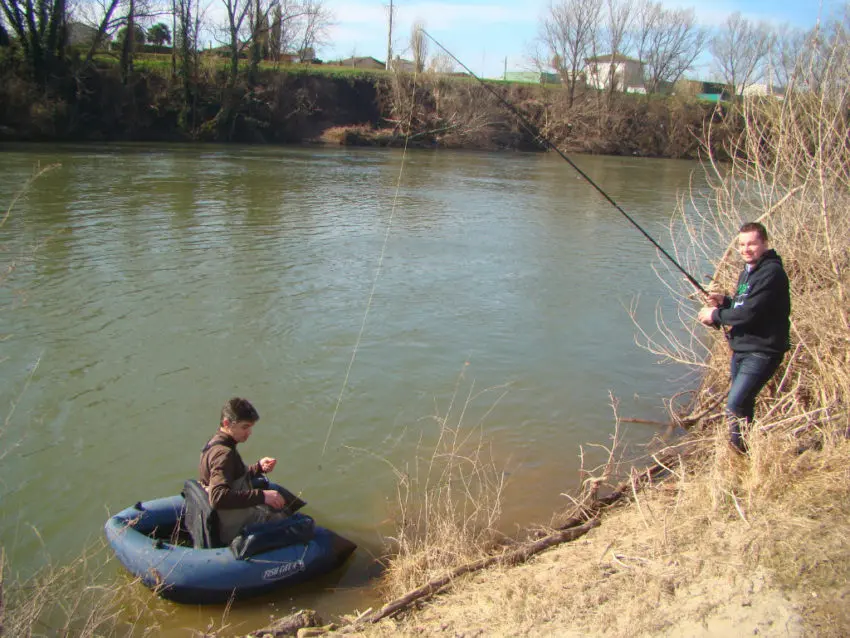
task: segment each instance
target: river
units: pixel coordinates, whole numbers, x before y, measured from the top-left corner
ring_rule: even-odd
[[[177,493],[185,479],[196,476],[199,450],[216,428],[220,407],[229,396],[246,396],[262,415],[242,454],[248,462],[267,454],[280,459],[272,478],[303,495],[317,521],[359,542],[355,558],[328,582],[237,605],[230,616],[234,627],[255,628],[292,607],[313,607],[331,615],[375,604],[370,582],[395,505],[396,468],[409,469],[433,447],[441,419],[464,430],[479,427],[507,481],[502,528],[509,530],[548,520],[577,486],[580,446],[592,466],[605,454],[591,443],[609,444],[614,421],[608,392],[618,398],[623,416],[664,421],[663,400],[687,383],[682,367],[659,364],[656,357],[637,346],[628,307],[639,296],[638,318],[653,327],[656,308],[675,312],[653,269],[657,252],[642,235],[555,154],[492,153],[137,144],[133,145],[25,145],[0,148],[0,202],[4,211],[36,165],[57,164],[18,201],[0,232],[5,266],[16,265],[1,287],[0,402],[5,424],[0,441],[0,537],[10,565],[25,575],[46,561],[61,565],[101,538],[106,517],[138,501]],[[575,162],[664,245],[677,192],[687,188],[695,162],[579,156]],[[185,635],[186,627],[204,628],[220,611],[150,602],[167,612],[162,634]],[[624,426],[622,440],[637,450],[660,431],[649,424]]]

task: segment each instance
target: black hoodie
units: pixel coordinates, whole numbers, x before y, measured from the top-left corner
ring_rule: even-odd
[[[732,327],[726,335],[734,352],[761,352],[769,354],[781,354],[789,350],[790,313],[791,309],[789,283],[780,257],[773,249],[766,251],[760,260],[749,271],[746,267],[739,277],[734,298],[726,297],[722,306],[713,312],[712,317],[716,325],[724,325]]]

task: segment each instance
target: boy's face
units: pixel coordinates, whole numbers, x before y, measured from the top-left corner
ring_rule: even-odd
[[[231,421],[225,418],[222,422],[222,429],[234,439],[238,443],[245,442],[249,437],[256,422],[246,421]]]
[[[766,251],[767,247],[766,241],[762,239],[757,231],[751,231],[740,233],[738,237],[738,249],[745,263],[751,265],[756,264]]]

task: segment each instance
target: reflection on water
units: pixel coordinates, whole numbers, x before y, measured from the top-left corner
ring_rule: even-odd
[[[394,469],[408,467],[436,441],[438,417],[483,429],[497,465],[511,477],[505,504],[506,528],[547,519],[576,485],[579,444],[607,441],[613,426],[608,391],[623,399],[622,412],[647,418],[663,419],[661,399],[681,387],[682,370],[661,365],[634,345],[634,330],[625,308],[639,294],[643,321],[651,326],[656,304],[670,306],[652,270],[656,250],[559,158],[535,154],[409,153],[362,150],[127,145],[95,147],[21,147],[0,153],[0,201],[8,201],[36,162],[63,164],[38,182],[0,232],[2,246],[39,247],[15,272],[16,303],[3,290],[2,404],[16,406],[1,443],[11,449],[0,464],[0,538],[18,569],[31,569],[46,551],[55,559],[75,555],[88,540],[99,538],[105,517],[137,501],[172,494],[195,472],[200,448],[215,429],[221,404],[232,395],[248,396],[262,414],[255,434],[242,448],[247,461],[268,453],[280,459],[273,478],[305,497],[316,520],[356,540],[362,548],[344,573],[291,593],[237,607],[234,617],[255,624],[289,605],[349,611],[370,598],[359,585],[370,577],[394,504]],[[581,156],[577,163],[663,243],[677,189],[686,188],[693,163]],[[175,611],[175,627],[204,626],[211,613]],[[641,424],[624,433],[632,444],[645,443],[655,432]]]

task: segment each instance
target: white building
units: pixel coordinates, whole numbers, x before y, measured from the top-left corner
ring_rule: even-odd
[[[639,60],[618,54],[608,54],[585,59],[585,73],[587,85],[601,90],[609,88],[609,84],[613,81],[615,90],[634,93],[646,93],[643,78],[643,63]]]

